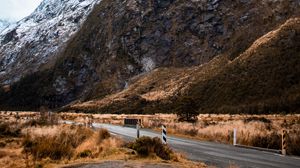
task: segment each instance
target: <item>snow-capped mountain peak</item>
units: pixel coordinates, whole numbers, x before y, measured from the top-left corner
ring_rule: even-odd
[[[60,49],[80,27],[96,3],[100,2],[102,0],[44,0],[32,14],[18,22],[9,26],[0,33],[0,83],[7,84],[17,81],[24,75],[35,72],[42,66],[46,64],[53,59],[54,59],[55,55]]]

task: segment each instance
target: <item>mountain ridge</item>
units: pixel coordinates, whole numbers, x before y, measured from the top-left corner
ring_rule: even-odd
[[[299,113],[300,85],[300,81],[298,77],[300,74],[299,63],[300,65],[300,45],[299,41],[300,37],[300,18],[291,18],[277,29],[270,32],[258,39],[244,52],[234,60],[230,61],[228,56],[221,55],[205,65],[181,69],[162,69],[154,71],[136,81],[125,90],[119,93],[105,97],[107,98],[74,104],[65,108],[65,110],[74,111],[96,112],[105,113],[139,113],[174,112],[175,107],[180,103],[181,98],[187,96],[199,103],[197,107],[200,112],[205,113],[253,113],[257,114],[266,113],[275,113],[282,112],[289,113],[294,112]],[[294,68],[284,68],[292,64]],[[177,75],[170,75],[171,72]],[[269,72],[275,73],[272,76]],[[178,84],[180,87],[173,87]],[[268,85],[263,87],[258,85]],[[177,76],[182,77],[179,80]],[[258,70],[257,74],[253,73]]]
[[[72,36],[76,33],[96,2],[100,2],[100,0],[58,0],[43,0],[41,3],[33,13],[21,20],[11,25],[1,32],[0,37],[1,46],[0,47],[0,83],[5,85],[15,83],[25,76],[41,70],[43,66],[48,66],[49,62],[55,62],[58,52]]]
[[[57,59],[53,59],[53,64],[48,67],[26,75],[17,82],[12,84],[9,92],[0,91],[1,108],[16,107],[22,109],[36,109],[41,106],[57,107],[66,105],[74,101],[86,101],[104,98],[112,94],[119,93],[128,87],[138,78],[161,70],[166,73],[171,73],[172,69],[183,68],[192,74],[194,66],[206,67],[212,61],[220,64],[219,71],[246,50],[260,37],[284,23],[287,19],[298,16],[300,12],[298,8],[300,5],[299,1],[260,1],[256,0],[246,1],[190,1],[177,0],[159,1],[136,1],[132,0],[122,1],[117,0],[113,1],[104,0],[95,5],[81,27],[64,45],[57,55]],[[146,95],[142,94],[142,98],[132,94],[131,99],[141,104],[145,103],[144,99],[151,98],[151,94]],[[181,80],[185,82],[193,81],[197,76]],[[184,71],[176,70],[180,74],[186,75]],[[162,81],[169,80],[165,76]]]

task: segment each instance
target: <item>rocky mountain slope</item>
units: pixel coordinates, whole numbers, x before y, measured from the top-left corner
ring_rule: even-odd
[[[52,62],[55,62],[55,58],[60,48],[62,48],[75,32],[77,32],[96,2],[100,0],[44,0],[33,13],[29,16],[16,23],[11,25],[0,33],[0,84],[11,84],[19,80],[26,75],[39,71]]]
[[[197,102],[196,107],[200,112],[207,113],[238,113],[242,112],[249,113],[300,112],[300,42],[300,17],[289,20],[277,29],[270,32],[258,39],[246,50],[237,57],[231,61],[227,55],[221,55],[206,64],[189,68],[163,68],[157,69],[148,74],[133,80],[133,84],[123,91],[106,97],[105,98],[72,105],[66,108],[75,111],[119,113],[128,113],[132,112],[139,113],[172,112],[181,102],[183,97],[187,97]]]
[[[248,49],[255,40],[281,25],[289,18],[299,16],[300,1],[270,0],[234,0],[211,0],[199,1],[171,0],[161,1],[153,0],[149,1],[121,0],[103,0],[95,6],[79,30],[61,49],[53,61],[42,68],[36,68],[40,71],[31,73],[12,85],[9,91],[2,90],[0,94],[1,107],[27,108],[32,109],[44,105],[52,107],[65,105],[73,101],[85,101],[93,99],[102,100],[100,104],[106,101],[111,93],[123,94],[124,89],[141,89],[141,93],[129,94],[130,100],[135,100],[133,104],[144,106],[151,98],[156,102],[161,100],[174,101],[164,97],[172,96],[174,91],[181,96],[189,92],[191,87],[186,87],[175,83],[168,86],[170,90],[165,90],[160,96],[154,93],[148,93],[144,86],[140,87],[138,79],[148,75],[152,76],[146,88],[158,87],[167,89],[165,85],[157,86],[172,79],[184,83],[194,83],[193,80],[200,78],[207,82],[206,78],[212,77],[204,72],[208,71],[214,74],[224,70],[228,63],[233,61]],[[159,82],[152,87],[151,83],[156,77]],[[13,73],[7,73],[7,79],[13,79]],[[106,106],[106,110],[110,112],[118,112]],[[100,109],[103,106],[94,108],[91,110]],[[188,89],[184,91],[176,87]],[[193,96],[202,100],[201,96]],[[150,102],[150,107],[155,106]],[[153,97],[163,97],[157,99]],[[218,105],[222,106],[222,101]]]
[[[0,33],[7,27],[11,24],[10,22],[6,20],[0,19]]]

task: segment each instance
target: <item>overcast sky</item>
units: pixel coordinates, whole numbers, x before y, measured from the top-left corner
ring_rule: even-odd
[[[17,21],[27,16],[33,12],[35,8],[39,5],[42,0],[0,0],[0,19],[7,19],[13,21]]]

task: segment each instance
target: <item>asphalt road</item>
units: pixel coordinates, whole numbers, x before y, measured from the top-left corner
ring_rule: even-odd
[[[210,142],[206,142],[175,137],[168,137],[168,144],[174,149],[178,151],[185,153],[188,158],[195,161],[201,161],[205,163],[210,166],[223,167],[227,168],[231,165],[236,165],[239,167],[244,168],[300,168],[300,158],[291,156],[283,156],[278,154],[250,149],[241,148],[235,147],[231,145],[227,145],[216,143]],[[132,128],[112,125],[107,124],[103,124],[93,123],[94,128],[104,128],[108,129],[112,133],[118,135],[125,139],[130,140],[134,139],[136,136],[136,129]],[[157,133],[150,130],[144,129],[140,129],[140,136],[160,137],[161,135]]]

